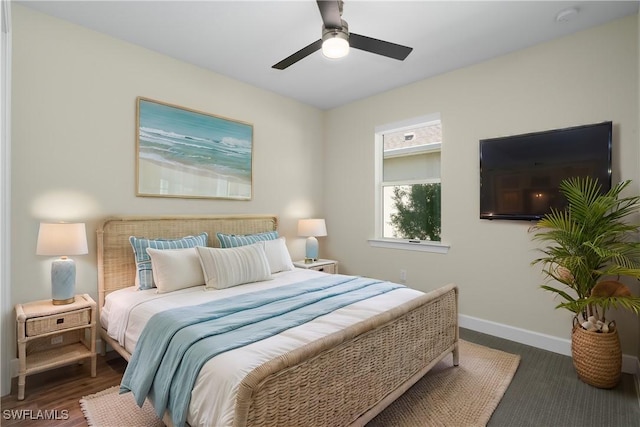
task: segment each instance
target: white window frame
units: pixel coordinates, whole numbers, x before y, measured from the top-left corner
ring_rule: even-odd
[[[383,164],[384,160],[383,143],[383,137],[384,133],[399,132],[412,129],[432,122],[441,120],[439,112],[427,115],[421,116],[376,127],[374,140],[375,146],[375,168],[374,172],[375,188],[375,204],[374,215],[375,221],[374,238],[368,239],[369,245],[373,247],[418,251],[446,254],[450,247],[442,241],[437,242],[422,240],[387,238],[383,238],[383,188],[386,183],[383,180]],[[418,147],[414,147],[398,150],[404,154],[416,154],[437,151],[441,151],[441,143]],[[426,183],[425,179],[418,181],[406,181],[407,185],[414,183]]]

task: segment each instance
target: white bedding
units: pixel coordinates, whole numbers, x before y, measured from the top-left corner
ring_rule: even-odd
[[[187,422],[192,426],[231,426],[233,421],[236,390],[242,380],[250,371],[273,358],[327,335],[406,302],[423,293],[405,287],[348,306],[272,337],[214,357],[205,364],[198,377],[192,393]],[[168,293],[158,294],[155,289],[140,291],[133,287],[119,290],[108,295],[100,316],[101,323],[111,337],[117,340],[128,352],[133,353],[137,341],[146,323],[153,314],[170,308],[198,304],[231,296],[290,284],[326,274],[313,270],[298,269],[275,274],[273,280],[218,290],[204,290],[204,285]]]

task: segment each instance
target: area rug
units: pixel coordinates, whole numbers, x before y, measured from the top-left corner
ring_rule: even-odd
[[[447,357],[433,368],[430,372],[368,424],[369,427],[464,426],[485,426],[509,385],[518,367],[520,356],[508,353],[460,340],[460,363],[458,367],[452,367],[451,357]],[[150,404],[146,401],[143,408],[138,408],[130,392],[119,396],[117,386],[95,394],[84,397],[80,400],[81,407],[89,426],[98,427],[135,426],[146,427],[163,426],[161,420],[157,418]]]
[[[447,357],[439,363],[412,387],[369,423],[366,427],[382,427],[455,426],[466,427],[485,426],[510,384],[520,362],[520,356],[461,340],[459,367],[452,366],[451,358]]]

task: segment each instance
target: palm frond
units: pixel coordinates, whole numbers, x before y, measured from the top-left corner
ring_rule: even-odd
[[[576,308],[580,311],[591,305],[600,307],[606,310],[613,308],[617,309],[620,308],[632,311],[636,314],[640,314],[640,297],[633,297],[591,297],[570,302],[564,304],[570,304],[572,308]]]
[[[570,302],[573,302],[577,300],[564,291],[561,290],[547,285],[541,285],[541,288],[551,292],[553,292],[557,294],[566,300]]]
[[[617,297],[605,298],[591,298],[591,291],[601,278],[612,276],[625,276],[640,278],[640,243],[629,238],[640,230],[640,225],[627,223],[629,215],[640,210],[640,196],[622,197],[622,193],[629,185],[631,181],[622,181],[604,193],[597,180],[589,177],[567,179],[561,182],[560,189],[568,202],[567,208],[563,210],[553,209],[532,227],[533,239],[544,244],[539,250],[540,256],[532,261],[531,265],[540,264],[548,282],[541,288],[555,293],[565,301],[557,306],[575,312],[594,312],[596,307],[600,307],[602,314],[610,307],[621,307],[638,313],[639,301],[638,297],[628,298]],[[549,284],[554,281],[567,285],[567,290],[563,290]],[[569,294],[569,290],[575,292],[575,298]],[[563,268],[559,274],[559,267]]]

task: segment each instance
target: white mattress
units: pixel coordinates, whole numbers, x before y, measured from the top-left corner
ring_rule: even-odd
[[[405,287],[388,293],[355,303],[274,336],[235,350],[220,354],[207,362],[202,369],[196,381],[192,394],[187,422],[192,426],[231,426],[233,422],[235,397],[239,384],[250,371],[275,357],[365,319],[404,303],[423,293]],[[241,294],[290,284],[326,274],[313,270],[297,269],[292,271],[275,274],[274,280],[238,286],[221,290],[204,290],[203,286],[195,287],[158,295],[155,289],[139,291],[134,287],[122,289],[108,295],[100,316],[102,325],[112,337],[131,353],[147,321],[155,313],[175,307],[193,305]]]

